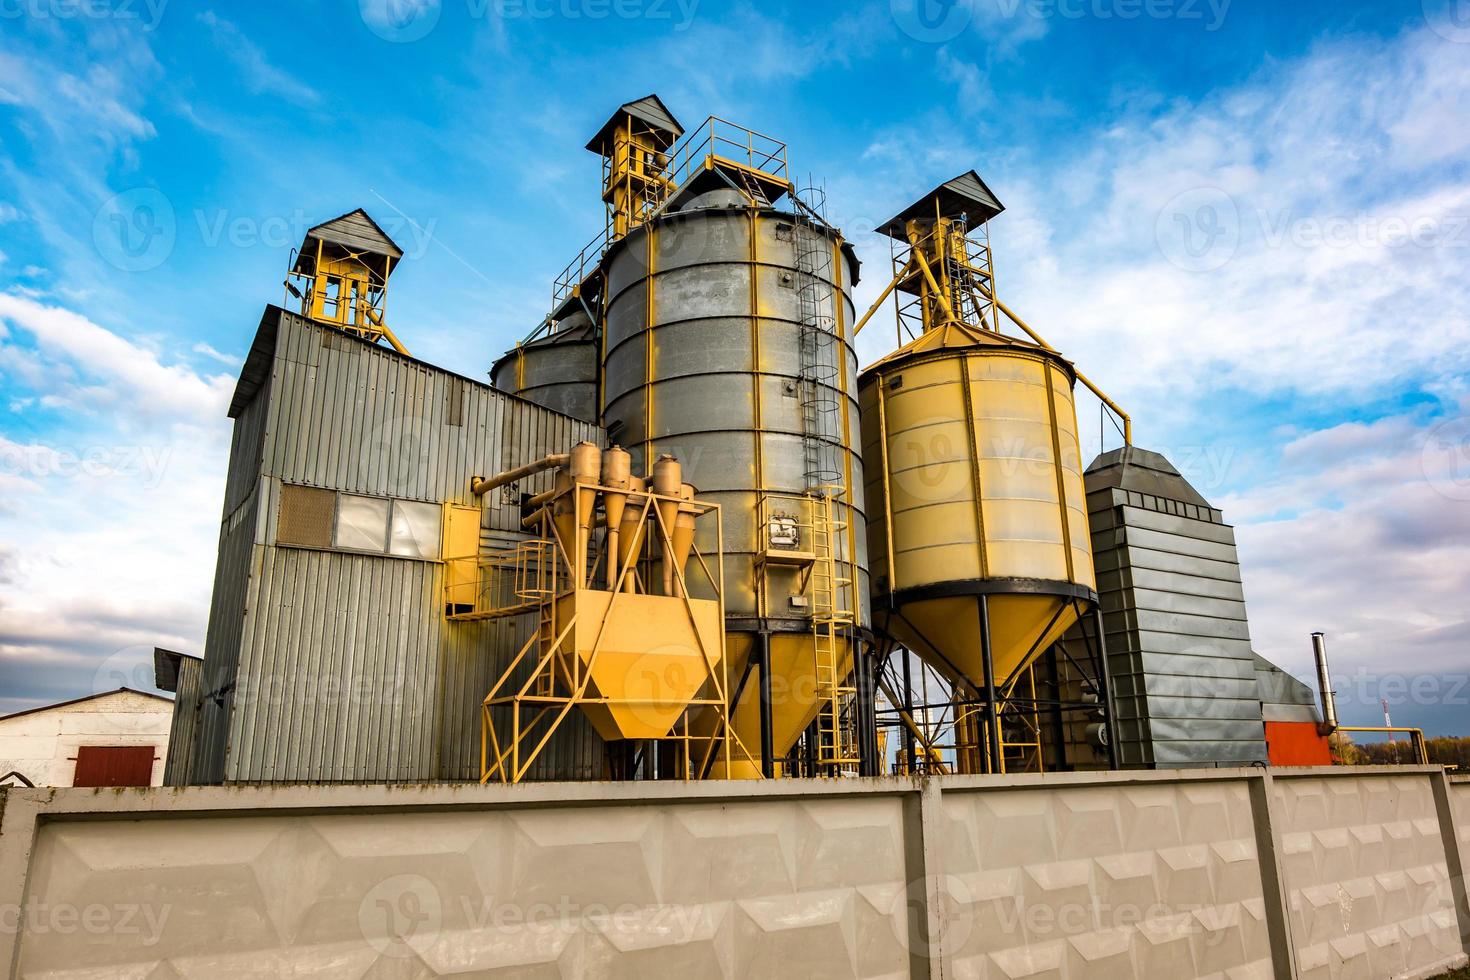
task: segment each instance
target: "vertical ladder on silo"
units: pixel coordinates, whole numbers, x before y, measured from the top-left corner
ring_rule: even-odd
[[[837,449],[840,445],[840,373],[844,368],[835,331],[835,295],[832,284],[834,256],[832,242],[805,210],[798,209],[792,229],[793,263],[796,270],[799,331],[799,367],[798,376],[805,475],[809,491],[840,481],[840,461]],[[809,189],[804,193],[808,209],[820,216],[824,203],[820,190]]]
[[[1040,711],[1038,702],[1034,663],[1025,669],[1016,682],[1006,693],[1006,699],[998,713],[998,722],[1001,726],[1002,772],[1008,773],[1031,772],[1045,772],[1042,752]],[[1026,697],[1020,698],[1015,697],[1018,690]]]
[[[820,706],[817,721],[819,764],[826,766],[852,766],[860,763],[851,726],[844,724],[843,705],[852,701],[856,692],[841,664],[842,649],[850,642],[855,616],[846,599],[852,592],[852,577],[842,575],[842,562],[836,548],[839,534],[848,526],[836,517],[834,497],[840,496],[840,488],[827,488],[810,496],[813,563],[810,574],[816,684],[816,697]]]

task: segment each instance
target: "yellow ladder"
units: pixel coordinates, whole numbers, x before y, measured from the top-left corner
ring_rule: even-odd
[[[1031,664],[1007,694],[1008,701],[1018,687],[1029,697],[1029,707],[1018,704],[1003,704],[997,714],[1001,725],[1002,772],[1045,772],[1042,752],[1040,711],[1036,704],[1035,664]],[[1013,721],[1016,738],[1007,738],[1005,725],[1006,721]]]
[[[846,529],[846,523],[835,518],[834,498],[839,490],[827,487],[828,491],[811,494],[813,561],[810,574],[816,689],[816,697],[820,705],[817,721],[819,764],[830,766],[857,765],[860,761],[851,726],[843,723],[843,706],[854,702],[856,691],[841,670],[840,657],[855,621],[854,613],[843,600],[844,594],[851,595],[852,577],[841,575],[841,566],[836,549],[837,535]]]

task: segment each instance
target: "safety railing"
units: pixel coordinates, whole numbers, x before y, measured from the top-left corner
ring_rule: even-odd
[[[459,556],[445,559],[445,606],[448,620],[469,621],[504,618],[533,611],[554,594],[557,587],[557,566],[553,543],[543,540],[522,541],[513,548],[484,552],[471,556]]]
[[[660,213],[675,192],[701,170],[723,165],[751,175],[769,184],[790,186],[788,152],[784,142],[715,116],[710,116],[667,151],[648,161],[649,171],[642,175],[647,193],[640,200],[638,213],[631,215],[634,226]],[[609,211],[604,229],[581,250],[553,280],[552,310],[557,310],[597,269],[614,239],[614,215]]]

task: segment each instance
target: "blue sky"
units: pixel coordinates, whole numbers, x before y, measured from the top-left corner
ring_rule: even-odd
[[[753,5],[697,0],[357,0],[215,5],[177,0],[18,0],[0,7],[0,712],[147,678],[135,669],[154,644],[202,649],[229,431],[223,412],[263,302],[278,302],[289,253],[308,225],[362,205],[408,252],[389,294],[391,322],[416,355],[473,376],[546,313],[550,279],[601,226],[597,160],[581,146],[618,103],[655,90],[688,126],[714,113],[786,140],[795,171],[825,184],[830,210],[868,265],[859,303],[879,290],[888,249],[869,229],[936,182],[975,166],[1009,208],[992,226],[1001,295],[1134,413],[1138,443],[1167,452],[1237,526],[1256,648],[1307,677],[1309,631],[1328,630],[1353,721],[1376,721],[1378,696],[1393,700],[1395,721],[1470,734],[1470,423],[1466,371],[1470,340],[1470,14],[1450,2],[1281,4],[1250,0],[938,0]],[[1082,428],[1097,449],[1097,405],[1081,400]],[[864,334],[866,358],[882,355],[887,335],[877,327]]]

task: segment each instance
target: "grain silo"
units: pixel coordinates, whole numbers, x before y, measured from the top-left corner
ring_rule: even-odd
[[[593,423],[598,422],[600,407],[598,383],[599,371],[598,331],[585,310],[573,309],[559,321],[548,320],[523,341],[496,361],[491,372],[492,383],[497,388],[520,396],[543,407]]]
[[[701,498],[723,506],[728,658],[736,682],[734,725],[745,744],[761,746],[762,769],[771,776],[806,734],[810,770],[832,772],[859,766],[854,723],[861,681],[852,677],[853,650],[869,619],[862,490],[851,291],[858,274],[858,260],[838,230],[823,218],[820,195],[798,191],[790,179],[785,144],[713,116],[687,134],[655,95],[621,106],[587,145],[602,158],[606,228],[556,280],[552,322],[586,312],[601,349],[601,417],[609,438],[630,450],[635,471],[646,471],[661,454],[676,455]],[[497,366],[497,385],[514,361],[512,352]],[[756,776],[753,767],[732,766],[729,775]]]
[[[1075,624],[1086,620],[1096,641],[1096,594],[1073,398],[1074,366],[1038,339],[1019,339],[999,332],[1000,314],[1013,315],[996,300],[986,223],[1004,209],[973,170],[938,187],[878,229],[902,245],[895,255],[896,275],[878,303],[896,293],[901,347],[863,371],[860,381],[876,626],[954,686],[949,725],[955,767],[964,772],[1003,772],[1041,754],[1034,693],[1027,697],[1030,666]],[[911,689],[892,699],[905,707],[905,741],[934,739],[916,723]],[[1084,709],[1106,718],[1106,676],[1097,650],[1096,699]]]

